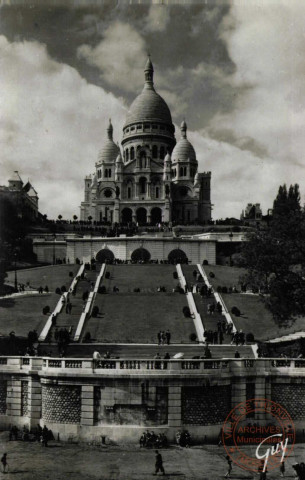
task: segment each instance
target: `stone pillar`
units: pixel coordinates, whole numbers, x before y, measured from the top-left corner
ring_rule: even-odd
[[[81,399],[81,425],[88,426],[93,426],[94,424],[94,386],[84,385],[82,386]]]
[[[180,428],[181,426],[181,386],[169,386],[168,389],[168,423],[169,427]]]
[[[264,376],[258,376],[256,377],[255,386],[255,398],[262,399],[268,398],[266,395],[266,381]],[[271,414],[267,414],[263,411],[261,412],[256,412],[255,415],[255,420],[258,421],[262,422],[268,419],[272,420],[272,418],[273,418]]]
[[[113,219],[113,223],[118,223],[120,222],[119,207],[119,200],[117,199],[116,198],[114,202]]]
[[[231,403],[232,409],[240,403],[246,401],[246,385],[244,376],[239,378],[235,378],[233,383],[232,384],[232,392]]]
[[[11,378],[7,383],[7,415],[12,417],[21,416],[21,382],[20,380],[15,378],[16,377],[11,377]],[[12,420],[13,424],[14,420]]]
[[[147,199],[151,199],[151,182],[147,182]]]
[[[28,384],[28,413],[30,424],[30,428],[35,426],[39,423],[41,418],[42,400],[42,396],[41,391],[42,393],[41,384],[39,378],[31,377]]]

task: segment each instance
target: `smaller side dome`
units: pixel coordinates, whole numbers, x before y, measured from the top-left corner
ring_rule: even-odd
[[[191,161],[197,163],[195,150],[192,145],[187,138],[187,125],[185,121],[183,121],[180,127],[181,133],[181,137],[180,139],[174,148],[172,154],[172,159],[173,163],[178,162],[182,162]]]
[[[114,143],[113,138],[113,127],[111,121],[112,120],[109,120],[109,124],[107,128],[107,139],[105,143],[99,153],[98,158],[98,163],[106,162],[107,163],[113,163],[115,162],[117,157],[120,153],[120,150],[117,144]]]

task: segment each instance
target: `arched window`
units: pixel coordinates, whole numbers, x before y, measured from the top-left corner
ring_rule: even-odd
[[[131,188],[130,185],[127,189],[127,196],[129,200],[131,197]]]
[[[108,178],[108,169],[106,169],[105,168],[104,173],[105,178]]]
[[[163,160],[165,155],[165,150],[164,146],[161,146],[160,149],[160,159]]]
[[[158,158],[158,149],[156,145],[154,145],[152,149],[152,157],[154,158]]]
[[[112,175],[112,170],[110,169],[108,169],[108,176],[111,177]]]
[[[184,167],[184,176],[187,176],[187,167]]]
[[[155,194],[157,200],[159,197],[159,188],[157,185],[155,193],[156,192]]]
[[[180,177],[184,176],[183,175],[183,167],[180,167],[179,172]]]
[[[130,150],[126,149],[126,162],[130,161],[129,160],[129,151]]]
[[[141,177],[139,182],[140,190],[140,194],[145,194],[146,192],[146,179],[145,177]]]
[[[135,158],[135,154],[134,147],[131,147],[130,152],[130,160],[133,160]]]

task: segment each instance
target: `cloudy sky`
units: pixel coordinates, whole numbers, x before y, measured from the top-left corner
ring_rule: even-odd
[[[195,147],[201,171],[212,170],[212,197],[214,218],[239,215],[248,202],[262,203],[264,213],[271,206],[280,184],[299,183],[304,200],[305,182],[304,160],[305,148],[305,4],[304,0],[204,1],[194,3],[162,1],[127,2],[122,1],[104,1],[97,9],[87,1],[82,7],[44,2],[24,6],[4,5],[0,9],[0,183],[5,185],[13,170],[18,170],[25,182],[29,177],[40,196],[40,210],[51,218],[61,214],[67,219],[79,213],[79,206],[83,198],[83,177],[93,171],[98,152],[106,136],[106,127],[110,116],[113,122],[115,141],[120,141],[122,128],[129,105],[142,89],[147,51],[151,54],[155,70],[155,87],[170,106],[178,140],[180,123],[185,118],[188,125],[188,137]]]

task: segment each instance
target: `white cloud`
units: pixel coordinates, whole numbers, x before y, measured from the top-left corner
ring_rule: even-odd
[[[146,19],[146,23],[145,30],[149,32],[161,32],[165,30],[168,24],[170,17],[169,8],[163,5],[159,4],[160,5],[151,5],[149,11],[148,15]]]
[[[78,213],[78,208],[83,198],[83,177],[93,171],[98,152],[105,138],[108,119],[112,117],[115,141],[119,139],[126,112],[122,103],[111,94],[107,93],[98,87],[87,83],[75,69],[55,61],[48,56],[45,46],[35,42],[9,43],[5,37],[0,36],[0,109],[1,177],[3,182],[17,169],[25,182],[29,176],[39,195],[41,212],[51,217],[56,216],[60,213],[64,216],[71,216]]]
[[[230,55],[236,66],[236,73],[230,77],[231,84],[243,90],[237,99],[234,112],[215,116],[212,123],[212,130],[230,129],[236,138],[252,138],[260,145],[266,148],[268,154],[262,166],[263,174],[270,176],[265,180],[273,184],[275,180],[277,184],[299,182],[304,193],[305,187],[304,162],[305,140],[304,132],[305,116],[305,85],[304,81],[305,69],[304,53],[305,47],[305,30],[304,25],[305,3],[293,1],[281,1],[280,6],[275,2],[250,2],[242,5],[234,4],[229,15],[224,21],[222,34],[227,44]],[[259,201],[258,196],[263,198],[263,192],[259,192],[253,201]]]
[[[147,58],[147,52],[145,42],[138,32],[127,24],[118,21],[110,25],[105,32],[103,39],[97,46],[93,47],[84,44],[78,47],[77,53],[80,58],[85,60],[88,64],[96,67],[100,70],[102,79],[112,87],[118,87],[125,91],[130,91],[135,92],[144,84],[144,74],[139,76],[139,72],[143,72],[145,63]]]

